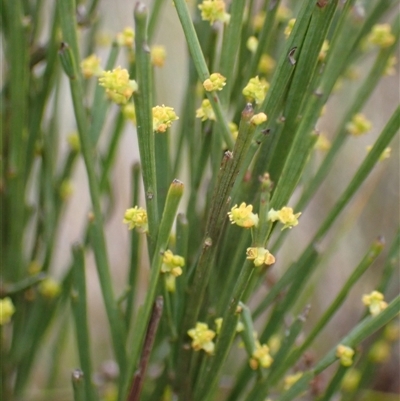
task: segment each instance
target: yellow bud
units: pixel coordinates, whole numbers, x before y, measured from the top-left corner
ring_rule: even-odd
[[[45,278],[39,285],[39,293],[44,297],[49,299],[53,299],[57,297],[61,292],[61,286],[59,282],[51,278]]]
[[[156,45],[155,45],[151,47],[151,62],[153,66],[158,67],[163,67],[165,63],[166,55],[166,51],[164,46]]]
[[[0,300],[0,325],[8,324],[11,320],[12,316],[15,312],[15,308],[12,301],[10,297],[6,297]]]
[[[201,11],[201,16],[203,20],[208,21],[212,24],[216,21],[220,21],[224,23],[229,23],[230,15],[224,11],[226,7],[224,0],[204,0],[198,7]]]

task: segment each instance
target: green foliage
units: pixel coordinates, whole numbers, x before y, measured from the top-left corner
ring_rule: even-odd
[[[363,134],[371,125],[361,113],[393,59],[400,37],[400,15],[392,19],[395,0],[232,1],[213,13],[207,8],[225,4],[220,0],[200,2],[172,1],[188,47],[186,77],[168,76],[169,81],[185,80],[181,111],[156,106],[160,88],[154,84],[157,62],[153,41],[166,9],[173,5],[155,0],[150,8],[139,2],[133,11],[134,31],[126,29],[112,40],[104,71],[95,56],[99,50],[95,40],[104,15],[98,14],[98,2],[2,0],[3,72],[1,94],[1,274],[0,278],[1,400],[33,400],[37,391],[39,400],[79,400],[248,401],[314,399],[325,401],[341,396],[342,401],[373,398],[371,379],[398,337],[399,299],[389,286],[398,266],[400,230],[385,253],[383,239],[374,240],[357,266],[347,273],[347,278],[324,311],[312,311],[321,281],[321,271],[337,268],[326,262],[341,242],[341,231],[334,226],[363,186],[375,166],[383,160],[400,127],[400,106],[393,105],[390,117],[354,174],[346,176],[348,184],[336,190],[336,199],[324,220],[309,207],[319,188],[335,170],[349,137]],[[118,191],[112,178],[121,139],[134,121],[139,156],[130,173],[131,201],[123,219],[131,227],[126,272],[126,288],[118,288],[109,254],[108,222]],[[91,208],[79,242],[71,247],[70,257],[60,269],[53,260],[60,243],[59,232],[67,223],[66,210],[79,159],[84,163]],[[87,261],[93,253],[107,324],[113,368],[102,377],[93,345]],[[328,352],[316,342],[377,259],[384,265],[358,305],[368,306],[348,333],[339,332],[324,339]],[[361,64],[364,68],[355,91],[345,87],[341,89],[346,95],[332,142],[328,146],[317,129],[324,109],[352,68]],[[303,219],[310,209],[314,235],[290,254],[291,263],[287,263],[289,233],[305,231]],[[71,100],[77,133],[68,137],[69,149],[59,145],[66,139],[61,128],[66,98]],[[221,90],[206,91],[202,84],[210,78]],[[38,366],[44,378],[39,390],[34,384]],[[41,364],[43,354],[55,355],[50,365]],[[73,349],[75,362],[62,358]],[[138,302],[139,290],[145,288],[144,302]],[[321,243],[333,237],[334,241],[321,249]],[[72,372],[70,382],[63,374],[66,369]],[[45,20],[48,32],[40,28]],[[72,323],[73,335],[66,329]],[[315,357],[304,362],[311,352]],[[61,271],[62,279],[53,279]]]

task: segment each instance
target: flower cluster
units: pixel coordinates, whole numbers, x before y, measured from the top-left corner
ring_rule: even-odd
[[[81,64],[80,64],[83,76],[88,79],[92,77],[93,76],[99,76],[102,74],[103,70],[100,65],[101,61],[99,57],[94,54],[93,54],[82,60]]]
[[[130,230],[134,228],[139,232],[143,233],[148,231],[148,219],[146,210],[142,208],[136,206],[133,208],[127,209],[124,216],[123,223],[128,224],[128,229]]]
[[[256,348],[252,355],[252,356],[249,361],[249,362],[251,369],[255,370],[259,368],[259,367],[266,368],[270,367],[273,361],[273,358],[271,357],[269,347],[265,344],[261,345],[259,341],[256,341]]]
[[[223,320],[223,318],[221,317],[214,320],[216,327],[216,334],[219,334],[222,326]],[[236,328],[236,332],[239,333],[243,331],[244,329],[244,324],[240,321],[238,321]]]
[[[117,43],[121,46],[126,46],[124,47],[132,48],[134,44],[135,33],[131,27],[126,27],[122,32],[118,33],[116,39]]]
[[[202,349],[209,354],[213,354],[215,347],[214,341],[212,341],[216,334],[214,331],[209,329],[207,323],[197,322],[195,328],[190,329],[187,333],[192,339],[191,345],[194,350],[198,351]]]
[[[105,88],[107,96],[117,104],[126,104],[129,99],[132,95],[138,88],[136,81],[129,79],[129,74],[127,70],[120,67],[118,67],[111,71],[104,71],[102,75],[99,79],[99,84]]]
[[[364,134],[371,130],[372,126],[372,124],[362,113],[358,113],[356,114],[355,114],[350,122],[346,124],[346,128],[349,133],[354,136],[359,136]]]
[[[150,56],[151,54],[151,62],[153,66],[159,67],[163,67],[165,62],[166,56],[166,51],[164,46],[159,45],[155,45],[151,47]]]
[[[15,308],[12,301],[10,297],[6,297],[0,300],[0,326],[1,326],[10,322],[12,316],[15,312]]]
[[[275,60],[270,56],[267,54],[262,54],[258,65],[258,69],[261,73],[266,74],[270,74],[273,70],[275,68],[276,64]]]
[[[49,299],[53,299],[57,297],[61,292],[61,286],[59,282],[51,278],[45,278],[39,285],[38,289],[40,294],[44,297]]]
[[[355,353],[355,351],[351,348],[347,346],[340,344],[339,344],[336,349],[336,355],[340,360],[341,365],[345,366],[347,367],[352,365],[353,361],[353,357]]]
[[[247,49],[251,52],[254,53],[256,52],[258,45],[258,39],[254,36],[250,36],[247,41],[246,44]]]
[[[251,124],[256,125],[256,126],[261,124],[266,121],[267,121],[267,116],[265,113],[261,112],[256,114],[250,119]]]
[[[385,48],[390,46],[393,44],[395,40],[395,36],[391,33],[391,26],[388,24],[376,24],[372,29],[372,30],[367,39],[367,41],[371,44],[379,46],[381,48]]]
[[[248,83],[243,90],[242,93],[246,98],[249,102],[255,101],[256,105],[262,103],[265,98],[267,92],[269,88],[269,83],[264,79],[260,80],[258,76],[250,79]]]
[[[247,259],[252,260],[254,261],[254,265],[258,267],[258,266],[267,265],[271,265],[276,262],[275,261],[275,257],[266,249],[261,247],[249,247],[246,252],[247,258]]]
[[[293,213],[293,209],[289,207],[284,207],[277,211],[272,208],[268,213],[267,217],[269,221],[274,222],[279,220],[284,225],[282,229],[283,230],[287,228],[291,228],[298,225],[298,218],[301,214],[301,212],[295,214]]]
[[[315,149],[322,151],[327,151],[330,149],[331,145],[331,143],[329,139],[322,133],[321,132],[318,136],[318,138],[315,144]]]
[[[216,117],[211,105],[210,101],[207,99],[203,99],[202,103],[200,108],[196,110],[196,118],[201,118],[202,121],[211,120],[216,120]]]
[[[167,128],[171,127],[173,121],[178,120],[179,118],[174,111],[173,107],[168,107],[164,105],[160,106],[154,106],[152,110],[153,120],[153,131],[157,132],[162,133],[166,132]]]
[[[168,292],[175,292],[175,279],[182,274],[182,268],[185,263],[184,257],[178,255],[174,255],[171,250],[166,250],[163,255],[163,262],[161,268],[161,273],[166,273],[166,284]]]
[[[203,84],[204,89],[209,92],[218,90],[219,91],[223,89],[223,88],[226,84],[226,78],[220,74],[218,73],[212,73],[209,78],[204,81]]]
[[[246,203],[242,202],[239,207],[235,205],[228,214],[231,223],[246,228],[250,228],[258,225],[259,219],[258,215],[252,212],[254,206],[250,205],[246,205]]]
[[[201,16],[203,20],[208,21],[212,24],[216,21],[220,21],[224,23],[229,23],[230,18],[229,14],[225,12],[226,5],[223,0],[204,0],[198,7],[201,11]]]
[[[373,291],[369,294],[367,294],[362,297],[362,301],[364,305],[369,307],[369,312],[370,310],[371,315],[376,316],[388,306],[386,302],[384,300],[384,295],[381,293],[377,291]]]

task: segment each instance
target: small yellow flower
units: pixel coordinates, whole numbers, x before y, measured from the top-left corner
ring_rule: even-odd
[[[276,63],[274,59],[270,56],[267,54],[262,54],[258,66],[258,70],[262,73],[267,75],[271,73],[274,69],[276,65]]]
[[[322,62],[325,60],[327,53],[329,49],[329,42],[326,40],[325,39],[320,50],[320,52],[318,56],[318,60]]]
[[[358,136],[362,135],[366,133],[372,129],[372,123],[368,120],[366,118],[362,113],[358,113],[353,116],[352,120],[348,123],[347,122],[346,128],[349,133],[354,136]]]
[[[393,342],[399,339],[400,337],[400,328],[398,324],[399,323],[393,322],[389,323],[388,323],[384,331],[384,336],[387,341]]]
[[[279,220],[284,225],[282,229],[283,230],[287,228],[291,228],[297,226],[298,224],[298,218],[301,214],[301,212],[295,214],[293,213],[293,209],[289,207],[284,207],[277,211],[272,208],[268,213],[268,220],[272,222],[278,221]]]
[[[250,79],[248,83],[244,89],[243,89],[242,93],[248,101],[255,101],[256,105],[262,103],[265,98],[267,92],[269,88],[269,83],[263,78],[260,80],[258,76]]]
[[[134,30],[130,27],[126,27],[122,32],[118,33],[116,39],[117,43],[121,46],[125,46],[129,48],[133,48],[135,35]]]
[[[247,49],[251,52],[254,53],[256,52],[258,45],[258,39],[254,36],[250,36],[247,41],[246,44]]]
[[[384,149],[384,150],[381,154],[379,158],[379,161],[382,161],[387,159],[390,158],[391,154],[391,149],[392,148],[388,147]],[[366,147],[367,152],[370,152],[373,147],[374,146],[370,145]]]
[[[163,263],[161,267],[161,272],[164,273],[168,273],[176,277],[180,276],[182,273],[182,267],[184,266],[185,262],[184,258],[178,255],[174,255],[171,250],[168,250],[164,252],[163,257]]]
[[[284,389],[287,390],[290,388],[302,377],[303,373],[303,372],[298,371],[300,372],[294,373],[296,374],[286,376],[284,379]]]
[[[136,206],[133,208],[127,209],[124,216],[123,223],[128,224],[128,229],[130,230],[134,228],[139,232],[143,233],[148,231],[148,224],[147,211],[142,208]]]
[[[12,315],[15,313],[15,308],[12,301],[10,297],[6,297],[0,300],[0,325],[8,324],[11,320]]]
[[[351,366],[353,362],[352,358],[354,357],[355,351],[351,348],[347,346],[340,344],[339,344],[336,349],[336,356],[340,359],[340,363],[344,366]]]
[[[157,67],[163,67],[165,63],[166,55],[166,50],[164,46],[159,45],[155,45],[151,47],[151,64]]]
[[[236,224],[239,226],[246,228],[250,228],[258,225],[259,219],[257,214],[252,213],[253,207],[252,205],[247,205],[243,201],[238,208],[236,204],[228,214],[230,220],[232,224]]]
[[[395,36],[391,32],[391,26],[388,24],[376,24],[373,28],[367,39],[367,41],[371,44],[379,46],[381,48],[385,48],[391,46],[395,40]]]
[[[85,79],[86,78],[90,78],[93,76],[98,76],[102,74],[103,70],[100,65],[101,61],[99,57],[94,54],[93,54],[82,60],[81,64],[82,73]]]
[[[59,191],[60,197],[64,201],[71,197],[74,192],[74,187],[72,181],[68,179],[62,181]]]
[[[218,318],[214,320],[216,327],[216,334],[218,335],[220,332],[222,326],[223,320],[223,318]],[[238,321],[236,328],[236,332],[238,333],[244,330],[244,324],[240,321]]]
[[[218,73],[212,73],[209,78],[204,81],[203,84],[204,89],[209,92],[218,90],[219,91],[223,89],[223,88],[226,84],[226,78],[220,74]]]
[[[76,153],[80,152],[80,141],[79,136],[77,132],[72,132],[74,133],[70,133],[67,137],[67,140],[68,144],[72,150]]]
[[[255,15],[253,19],[253,27],[255,31],[256,32],[260,32],[264,24],[266,15],[265,11],[261,11]]]
[[[319,135],[317,141],[315,145],[315,149],[322,151],[327,151],[330,149],[331,145],[331,143],[327,137],[322,133],[320,134]]]
[[[364,305],[369,307],[369,312],[370,310],[371,315],[375,316],[385,309],[388,305],[384,300],[384,295],[381,293],[377,291],[373,291],[369,294],[363,295],[362,300],[362,301]]]
[[[122,111],[125,118],[129,120],[134,124],[136,125],[136,116],[135,107],[133,103],[131,102],[129,103],[128,103],[124,106]]]
[[[284,22],[289,19],[292,13],[291,10],[284,5],[280,4],[278,7],[277,13],[276,14],[276,18],[278,22]]]
[[[261,345],[259,341],[256,341],[256,348],[252,355],[252,356],[249,361],[249,362],[251,369],[255,370],[259,368],[259,367],[266,368],[270,367],[274,359],[270,356],[269,351],[269,347],[265,344]]]
[[[223,0],[204,0],[198,7],[201,11],[201,16],[203,20],[208,21],[212,24],[216,21],[220,21],[224,23],[229,23],[230,18],[229,14],[225,12],[226,5]]]
[[[261,112],[259,113],[254,115],[250,120],[250,121],[252,124],[257,126],[267,121],[267,116],[265,113]]]
[[[360,69],[354,66],[349,66],[343,75],[346,78],[354,81],[360,78]]]
[[[228,124],[229,128],[229,129],[231,133],[234,140],[236,140],[238,135],[238,127],[235,123],[231,122]]]
[[[397,63],[397,58],[394,56],[390,56],[392,57],[389,57],[387,64],[384,71],[383,75],[388,76],[392,76],[396,74],[396,71],[395,66]]]
[[[51,278],[45,278],[39,285],[38,290],[39,288],[39,293],[44,297],[49,299],[53,299],[57,297],[61,292],[61,286],[59,282]]]
[[[41,271],[42,269],[42,265],[36,260],[32,260],[29,265],[28,268],[28,273],[31,275],[35,275]]]
[[[157,106],[153,107],[152,111],[153,117],[153,131],[157,132],[162,133],[166,132],[167,128],[171,127],[173,121],[180,119],[175,113],[173,108],[162,105],[163,106]]]
[[[273,334],[268,341],[268,345],[272,354],[275,354],[279,349],[281,345],[282,341],[282,339],[280,335],[278,334]]]
[[[214,331],[209,329],[207,323],[197,322],[195,328],[190,329],[187,333],[193,340],[191,344],[192,348],[196,351],[203,349],[207,354],[213,354],[215,346],[214,342],[212,341],[216,334]]]
[[[275,257],[266,249],[261,247],[249,247],[246,252],[247,258],[247,259],[252,260],[254,261],[254,265],[258,267],[258,266],[267,265],[271,265],[276,262],[275,261]]]
[[[209,120],[216,120],[216,117],[211,105],[210,101],[207,99],[203,99],[202,103],[200,108],[196,110],[196,118],[201,118],[202,121]]]
[[[375,342],[375,343],[371,348],[369,352],[368,356],[371,361],[375,363],[384,363],[388,361],[390,357],[391,349],[390,345],[387,341],[383,340],[382,340]]]
[[[290,35],[295,24],[296,20],[297,19],[293,18],[289,20],[287,25],[284,31],[284,34],[287,39]]]
[[[136,81],[129,79],[129,74],[127,70],[120,67],[118,67],[111,71],[104,71],[102,75],[99,79],[99,84],[105,88],[107,96],[117,104],[126,104],[129,99],[132,95],[138,88]]]
[[[347,371],[341,383],[341,387],[344,391],[349,392],[351,392],[357,388],[361,378],[361,372],[356,369],[352,368],[348,370]]]

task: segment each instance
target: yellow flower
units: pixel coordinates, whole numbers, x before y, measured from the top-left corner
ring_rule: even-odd
[[[153,131],[157,132],[162,133],[166,132],[167,128],[171,127],[173,121],[180,119],[175,113],[173,108],[162,105],[163,106],[157,106],[153,107],[152,111],[153,117]]]
[[[236,224],[239,226],[246,228],[250,228],[258,225],[259,218],[257,214],[252,213],[253,207],[252,205],[247,205],[243,201],[238,208],[236,204],[228,214],[230,220],[232,224]]]
[[[256,52],[258,45],[258,39],[254,36],[250,36],[247,41],[246,44],[247,49],[251,52],[254,53]]]
[[[385,309],[388,305],[384,300],[384,295],[381,293],[377,291],[373,291],[369,294],[363,295],[362,300],[362,301],[364,305],[369,307],[369,312],[370,310],[371,315],[375,316]]]
[[[354,136],[359,136],[371,130],[372,126],[372,123],[368,120],[366,118],[362,113],[359,113],[355,114],[350,122],[346,124],[346,128],[349,133]]]
[[[220,21],[224,23],[229,23],[230,18],[229,14],[224,11],[226,6],[224,0],[204,0],[198,7],[201,11],[201,16],[203,20],[208,21],[212,24],[216,21]]]
[[[15,313],[15,308],[12,301],[10,297],[6,297],[0,300],[0,325],[8,324],[11,320],[12,315]]]
[[[351,348],[347,346],[340,344],[339,344],[336,349],[336,356],[340,359],[340,363],[344,366],[351,366],[353,362],[352,358],[354,357],[355,351]]]
[[[226,84],[226,78],[220,74],[218,73],[212,73],[209,78],[204,81],[203,84],[204,89],[209,92],[218,90],[219,91],[223,89],[223,88]]]
[[[117,68],[111,71],[104,71],[102,75],[99,79],[99,84],[105,88],[107,96],[117,104],[126,104],[129,99],[132,95],[138,88],[137,82],[133,80],[129,80],[129,72],[125,69],[121,69],[121,67],[117,67]]]
[[[255,15],[253,19],[253,27],[255,31],[256,32],[260,32],[264,24],[266,15],[265,11],[261,11]]]
[[[185,262],[184,258],[178,255],[174,255],[171,250],[168,250],[164,252],[163,257],[163,263],[161,267],[161,272],[164,273],[168,273],[176,277],[180,276],[182,273],[182,267],[184,266]]]
[[[388,24],[376,24],[373,28],[367,39],[367,41],[371,44],[379,46],[381,48],[385,48],[391,46],[395,40],[395,36],[391,32],[391,26]]]
[[[292,375],[289,375],[284,378],[284,389],[287,390],[290,388],[302,377],[303,373],[304,372],[298,372]]]
[[[82,73],[85,78],[90,78],[93,76],[98,76],[102,74],[103,70],[100,65],[101,61],[99,57],[94,54],[93,54],[82,60],[81,65],[80,63],[81,67]]]
[[[293,18],[289,20],[287,25],[284,31],[284,34],[287,39],[290,35],[295,24],[296,20],[297,19]]]
[[[228,125],[233,138],[234,138],[235,141],[238,135],[238,127],[234,122],[230,122]]]
[[[218,318],[214,320],[216,327],[216,334],[219,334],[222,326],[223,320],[223,318]],[[244,324],[240,321],[238,321],[236,328],[236,332],[238,333],[244,330]]]
[[[51,278],[45,278],[39,285],[39,293],[44,297],[50,299],[56,298],[61,292],[61,286],[59,282]]]
[[[275,257],[266,249],[261,247],[255,248],[257,247],[249,247],[246,252],[247,258],[247,259],[252,260],[254,260],[254,264],[255,266],[270,265],[274,263],[275,263]]]
[[[322,62],[323,61],[325,60],[327,52],[328,52],[329,48],[329,42],[326,40],[325,39],[320,50],[320,52],[318,56],[318,60]]]
[[[361,374],[359,370],[352,368],[348,370],[347,371],[341,383],[341,387],[344,391],[349,392],[351,392],[357,388],[361,378]]]
[[[196,110],[196,118],[201,118],[202,121],[209,120],[216,120],[216,117],[211,105],[210,101],[207,99],[203,99],[202,103],[200,108]]]
[[[135,33],[131,27],[126,27],[122,32],[117,34],[116,40],[119,45],[121,46],[125,46],[129,48],[132,48],[134,44]]]
[[[393,342],[399,339],[400,335],[400,328],[398,324],[394,322],[391,322],[385,327],[384,334],[385,339],[391,342]]]
[[[41,271],[42,267],[40,263],[36,260],[32,260],[29,265],[28,268],[28,273],[31,275],[35,275]]]
[[[143,233],[148,231],[148,224],[147,211],[142,208],[136,206],[133,208],[127,209],[124,216],[123,223],[128,224],[128,229],[130,230],[134,228],[139,232]]]
[[[315,145],[315,149],[323,151],[327,151],[330,149],[331,145],[331,143],[327,137],[322,133],[320,134],[319,135],[317,141]]]
[[[155,45],[151,47],[151,64],[157,67],[163,67],[165,62],[166,56],[166,51],[164,46],[159,45]]]
[[[270,367],[274,359],[270,356],[269,351],[269,347],[265,344],[261,345],[258,340],[257,342],[256,340],[256,348],[252,355],[252,356],[249,361],[249,362],[251,369],[255,370],[259,368],[259,367],[266,368]]]
[[[134,104],[130,102],[131,103],[128,103],[124,106],[122,111],[125,118],[129,120],[134,124],[136,125],[136,115],[135,108]]]
[[[215,345],[212,341],[216,334],[214,331],[209,329],[207,323],[197,322],[195,328],[190,329],[187,333],[193,340],[191,344],[192,348],[196,351],[203,349],[207,354],[213,354]]]
[[[387,159],[390,158],[391,154],[391,149],[392,148],[388,147],[384,149],[384,150],[381,154],[379,158],[379,161],[382,161]],[[367,152],[370,152],[373,147],[374,146],[370,145],[366,147]]]
[[[387,341],[383,340],[382,340],[375,342],[375,343],[371,348],[369,352],[368,356],[371,361],[375,363],[384,363],[389,360],[390,356],[390,352],[391,350],[390,345]]]
[[[383,75],[392,76],[396,74],[396,71],[395,66],[397,63],[397,58],[394,56],[390,56],[392,57],[389,57],[387,64],[384,71]]]
[[[250,120],[250,121],[252,124],[257,126],[267,121],[267,116],[265,113],[261,112],[259,113],[254,115]]]
[[[270,56],[267,54],[262,54],[258,66],[258,70],[262,73],[267,75],[271,73],[274,69],[276,65],[276,63],[274,59]]]
[[[276,16],[277,21],[282,22],[284,22],[289,19],[292,13],[290,9],[285,6],[281,4],[280,4],[277,11]]]
[[[242,92],[248,101],[255,101],[256,104],[260,104],[265,98],[267,92],[269,88],[269,83],[264,79],[260,80],[258,76],[250,79],[248,83]]]
[[[71,149],[72,150],[76,153],[78,153],[80,150],[80,141],[79,136],[77,132],[72,132],[74,133],[70,133],[67,137],[67,141]]]
[[[301,214],[301,212],[295,214],[293,213],[293,209],[289,207],[284,207],[277,211],[272,208],[268,213],[268,220],[272,222],[274,222],[278,220],[284,225],[282,229],[283,230],[287,228],[291,228],[297,226],[298,224],[298,218]]]
[[[74,187],[71,180],[67,179],[62,181],[59,191],[60,197],[64,201],[71,197],[74,192]]]

